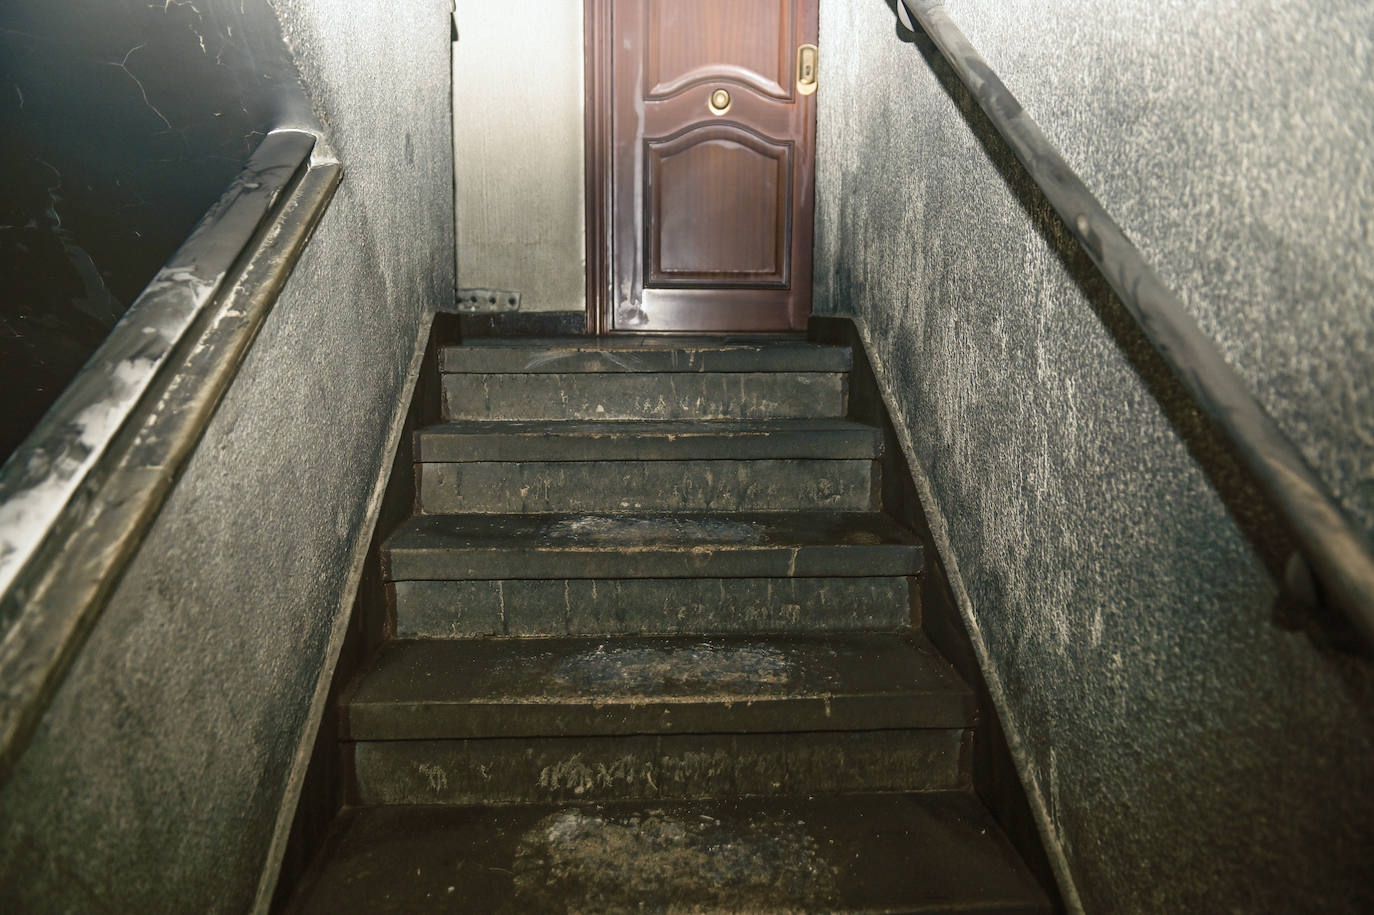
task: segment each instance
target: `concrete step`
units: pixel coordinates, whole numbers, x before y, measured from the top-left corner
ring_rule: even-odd
[[[414,454],[416,462],[431,463],[516,461],[688,461],[809,459],[818,460],[873,460],[879,457],[882,439],[879,429],[844,419],[786,420],[702,423],[690,421],[645,422],[603,421],[451,422],[428,427],[415,435]]]
[[[344,746],[353,753],[351,804],[501,804],[635,800],[684,800],[729,797],[785,796],[884,791],[950,790],[968,786],[966,750],[972,731],[956,728],[749,734],[682,734],[647,736],[364,741]]]
[[[832,372],[848,372],[853,364],[849,348],[811,343],[793,338],[734,338],[639,335],[565,338],[493,338],[476,340],[441,350],[440,371],[446,373],[536,374],[597,373]]]
[[[420,465],[420,510],[429,513],[474,513],[684,511],[748,512],[798,510],[867,510],[877,508],[875,464],[872,460],[780,460],[634,461],[560,461],[425,463]]]
[[[716,633],[761,633],[900,630],[920,624],[911,583],[906,576],[881,577],[567,579],[519,579],[452,581],[401,581],[393,584],[398,638],[464,638],[490,636],[524,636]]]
[[[847,405],[847,375],[842,373],[787,372],[683,373],[636,374],[619,373],[502,374],[446,374],[442,375],[444,419],[452,420],[526,421],[531,420],[752,420],[844,416]]]
[[[766,513],[435,515],[410,518],[388,539],[383,552],[385,570],[390,581],[425,580],[700,578],[885,577],[913,575],[920,570],[922,553],[916,537],[882,514],[839,512]]]
[[[808,799],[733,799],[725,801],[498,807],[371,807],[348,811],[337,823],[327,858],[297,895],[291,911],[304,914],[458,911],[498,913],[647,911],[694,912],[1042,913],[1051,907],[987,812],[966,792],[894,795],[849,795]]]
[[[974,696],[943,658],[918,634],[852,633],[820,637],[772,636],[438,640],[391,641],[359,676],[342,712],[342,734],[349,740],[431,740],[498,737],[541,737],[639,734],[846,731],[892,728],[967,728],[975,722]]]
[[[875,508],[879,430],[842,420],[813,420],[746,423],[638,422],[449,423],[418,433],[415,448],[420,465],[420,509],[426,513],[602,511],[705,511],[860,510]]]

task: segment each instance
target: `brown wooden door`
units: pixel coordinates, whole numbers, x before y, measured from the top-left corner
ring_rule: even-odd
[[[611,18],[603,35],[609,39],[610,143],[608,276],[602,296],[601,328],[619,331],[783,331],[804,329],[810,312],[815,98],[798,90],[798,49],[817,40],[817,0],[606,0]]]

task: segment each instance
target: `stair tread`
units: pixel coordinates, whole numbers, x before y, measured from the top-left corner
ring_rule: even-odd
[[[415,438],[415,459],[424,462],[624,460],[728,460],[803,458],[826,459],[860,459],[877,457],[882,437],[879,429],[846,419],[817,418],[744,421],[596,421],[586,420],[492,421],[472,420],[441,423],[418,431]]]
[[[725,733],[927,727],[966,727],[974,722],[974,696],[945,660],[920,634],[848,633],[819,636],[688,636],[439,640],[398,640],[385,644],[358,680],[347,704],[345,727],[352,740],[378,740],[651,733]]]
[[[390,580],[558,578],[897,576],[919,572],[922,554],[918,539],[889,518],[876,512],[802,512],[485,514],[416,516],[401,524],[386,542],[385,551]]]
[[[706,421],[845,416],[848,374],[843,372],[764,370],[758,365],[747,365],[738,371],[629,373],[585,370],[536,373],[449,373],[442,375],[444,419],[456,420],[604,420],[655,421],[688,419]]]
[[[352,810],[341,818],[331,842],[331,855],[296,900],[298,913],[431,911],[447,905],[483,912],[604,911],[1048,912],[1049,903],[984,808],[965,791],[888,795],[846,795],[812,798],[485,807],[377,807]]]
[[[662,336],[626,337],[611,336],[564,338],[489,338],[443,348],[439,366],[442,373],[538,374],[542,373],[751,372],[847,372],[853,364],[849,348],[808,342],[797,338],[725,338]]]

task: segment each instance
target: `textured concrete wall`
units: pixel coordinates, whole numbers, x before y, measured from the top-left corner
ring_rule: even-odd
[[[522,292],[521,311],[582,311],[585,307],[585,207],[584,203],[583,8],[581,0],[550,3],[539,0],[459,0],[455,14],[461,37],[454,50],[454,109],[458,283],[463,288],[492,288]]]
[[[1352,911],[1372,905],[1367,853],[1374,844],[1374,726],[1369,665],[1316,649],[1306,636],[1276,627],[1272,528],[1102,283],[925,40],[903,41],[883,0],[828,0],[822,3],[816,309],[859,317],[907,438],[937,538],[955,573],[955,587],[1056,854],[1072,882],[1067,895],[1090,911]],[[1198,318],[1365,531],[1374,527],[1374,309],[1369,298],[1374,268],[1374,81],[1370,81],[1374,6],[1346,1],[1299,8],[1262,2],[1027,0],[994,4],[957,0],[948,11]]]
[[[60,690],[14,777],[0,792],[0,909],[18,912],[241,912],[270,895],[270,873],[319,711],[316,693],[337,642],[376,502],[379,471],[394,454],[404,397],[432,309],[452,297],[451,137],[448,120],[449,6],[446,0],[392,5],[313,0],[277,0],[276,13],[327,135],[345,168],[344,183],[176,488]]]

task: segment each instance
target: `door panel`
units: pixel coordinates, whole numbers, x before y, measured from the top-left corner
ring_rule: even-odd
[[[602,325],[615,330],[801,330],[809,313],[815,98],[796,91],[796,48],[815,41],[817,0],[605,0],[610,4],[611,176],[610,299]]]
[[[775,98],[790,98],[792,91],[792,19],[794,3],[787,0],[720,0],[649,0],[644,46],[647,97],[656,99],[672,96],[686,87],[727,75],[742,84],[750,85]]]
[[[646,242],[649,286],[720,286],[728,282],[739,286],[785,285],[788,277],[789,244],[792,146],[772,143],[732,124],[698,127],[674,139],[646,142]],[[722,187],[738,191],[730,196],[717,191]]]

